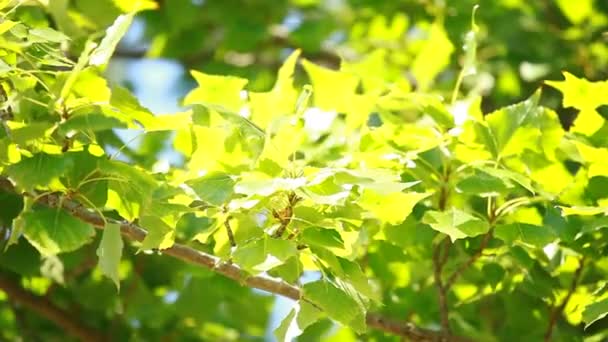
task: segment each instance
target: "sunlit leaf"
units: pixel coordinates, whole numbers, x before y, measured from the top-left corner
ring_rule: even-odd
[[[218,172],[214,172],[198,178],[188,181],[187,183],[197,194],[202,200],[218,206],[226,203],[234,191],[234,187],[235,181],[227,174]]]
[[[56,43],[60,43],[69,40],[70,38],[64,34],[51,28],[36,28],[30,30],[29,33],[30,36],[33,41],[43,41]]]
[[[441,24],[436,22],[430,27],[428,40],[425,41],[423,47],[416,57],[411,67],[412,74],[419,84],[421,91],[427,90],[441,70],[449,63],[451,55],[454,51],[454,47]]]
[[[303,297],[324,311],[333,319],[352,328],[357,332],[361,332],[365,331],[365,314],[357,301],[350,296],[345,292],[326,281],[316,281],[303,285]]]
[[[140,224],[148,230],[148,233],[142,242],[141,247],[142,250],[157,249],[161,250],[169,248],[174,245],[175,233],[175,229],[172,228],[164,222],[159,217],[151,216],[144,216],[140,218]]]
[[[5,170],[15,182],[26,189],[33,189],[36,187],[47,186],[55,179],[57,179],[74,166],[73,161],[64,155],[53,155],[42,153],[38,153],[32,157],[22,159],[19,163],[11,165]]]
[[[205,74],[194,70],[190,72],[199,86],[187,94],[184,100],[184,105],[198,104],[209,105],[216,105],[224,107],[229,111],[238,112],[244,103],[241,92],[248,82],[246,79],[230,76],[224,76]]]
[[[478,218],[464,211],[454,208],[452,208],[443,212],[437,211],[430,211],[426,212],[423,218],[422,222],[429,225],[435,230],[450,236],[451,241],[468,237],[472,237],[483,234],[488,232],[489,228],[489,224],[485,221]]]
[[[402,192],[393,192],[388,194],[384,194],[371,190],[364,190],[358,203],[362,208],[371,212],[378,219],[394,225],[401,223],[408,217],[417,203],[430,195],[429,193],[422,193],[410,192],[406,193]]]
[[[135,14],[132,13],[119,16],[110,27],[106,30],[106,34],[96,49],[92,51],[89,60],[89,64],[97,66],[106,65],[114,52],[120,40],[124,36],[132,22],[134,15]]]

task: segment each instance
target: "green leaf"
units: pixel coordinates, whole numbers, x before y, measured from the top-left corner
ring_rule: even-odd
[[[512,185],[506,182],[507,179],[496,177],[490,174],[481,171],[477,171],[472,175],[468,176],[456,184],[456,189],[459,191],[468,194],[478,195],[482,197],[490,197],[497,196],[504,193],[510,189]]]
[[[119,266],[122,254],[123,247],[123,243],[120,230],[120,224],[108,223],[104,229],[101,241],[97,251],[97,255],[99,258],[99,266],[103,274],[110,278],[115,284],[118,290],[120,289]]]
[[[213,172],[206,175],[186,182],[202,200],[217,206],[227,203],[234,192],[234,188],[235,182],[230,175],[220,172]]]
[[[357,262],[352,261],[342,258],[338,258],[342,270],[336,274],[351,286],[364,297],[375,300],[377,303],[381,303],[381,293],[371,286],[369,280]]]
[[[531,118],[538,115],[539,111],[538,106],[538,102],[540,98],[540,93],[538,92],[528,99],[520,103],[502,108],[485,116],[485,120],[491,133],[491,137],[496,148],[495,157],[499,158],[509,151],[514,151],[518,152],[524,148],[530,142],[525,139],[514,139],[516,132]]]
[[[85,113],[73,115],[67,120],[59,125],[57,132],[63,135],[67,135],[70,131],[83,132],[94,132],[118,128],[127,128],[127,124],[124,122],[114,117],[109,116],[101,112],[88,112],[90,113]]]
[[[556,0],[556,4],[561,10],[561,11],[569,21],[576,25],[580,25],[588,18],[593,15],[594,11],[593,1],[589,0],[574,2],[566,0]]]
[[[349,112],[352,103],[351,101],[359,81],[357,77],[352,74],[328,69],[317,65],[306,60],[302,60],[302,64],[311,79],[314,90],[314,105],[324,110],[334,110],[340,112]]]
[[[451,56],[454,51],[454,47],[442,25],[438,21],[430,27],[429,37],[425,41],[423,46],[413,62],[411,68],[413,76],[417,81],[421,91],[426,91],[440,72],[449,64]]]
[[[373,190],[365,189],[357,203],[364,209],[369,211],[375,218],[393,225],[396,225],[404,221],[411,213],[416,204],[430,195],[429,193],[424,193],[410,192],[406,193],[400,192],[395,192],[387,194],[377,192]]]
[[[60,97],[57,103],[60,107],[64,104],[64,100],[68,97],[73,86],[81,72],[86,66],[89,60],[90,55],[95,47],[95,43],[89,40],[85,44],[85,46],[75,66],[70,72],[68,77],[62,87],[60,93]]]
[[[495,230],[495,236],[510,244],[514,242],[518,241],[541,248],[555,240],[556,236],[552,230],[546,227],[523,223],[511,223],[497,226]]]
[[[293,84],[293,80],[295,67],[301,51],[296,49],[285,61],[279,70],[277,80],[270,92],[252,92],[249,94],[252,116],[253,121],[263,129],[267,128],[272,121],[277,118],[294,112],[295,105],[297,96],[297,92]]]
[[[314,282],[308,283],[303,286],[303,297],[308,301],[320,308],[333,319],[341,323],[350,327],[358,333],[364,332],[366,328],[365,323],[365,313],[363,309],[355,299],[345,292],[332,284],[326,281],[319,280]]]
[[[490,227],[487,222],[471,215],[464,211],[454,208],[442,212],[438,211],[427,211],[422,220],[423,223],[428,224],[435,230],[445,234],[449,235],[452,242],[458,239],[475,236],[487,233]]]
[[[100,66],[105,65],[108,63],[116,47],[121,39],[126,33],[133,19],[134,13],[124,14],[117,17],[113,24],[106,30],[106,34],[98,46],[91,54],[89,60],[90,65]]]
[[[586,306],[582,314],[583,316],[583,322],[585,322],[585,329],[595,322],[607,316],[608,314],[608,298],[603,300],[599,301]]]
[[[89,242],[95,234],[94,228],[89,224],[71,216],[60,209],[42,208],[23,212],[14,222],[16,229],[21,229],[28,240],[42,255],[55,255],[61,253],[74,251],[78,249]]]
[[[477,169],[496,178],[505,180],[509,180],[518,184],[530,192],[535,193],[535,190],[532,184],[532,180],[524,175],[507,169],[498,168],[490,167],[482,167],[477,167]]]
[[[55,179],[57,179],[74,167],[73,161],[64,155],[54,155],[43,153],[37,153],[32,157],[23,159],[18,163],[8,166],[6,169],[7,174],[20,186],[28,190],[32,190],[37,187],[46,187]]]
[[[41,121],[42,122],[33,122],[23,126],[11,129],[11,137],[12,141],[18,144],[22,145],[26,145],[30,144],[36,140],[48,136],[55,125],[53,123]]]
[[[297,251],[296,246],[292,241],[276,239],[265,237],[265,238],[253,241],[243,246],[238,246],[232,255],[234,262],[250,273],[255,274],[267,271],[282,264],[292,257],[296,255]]]
[[[139,222],[148,232],[141,244],[141,250],[157,249],[161,250],[169,248],[173,246],[175,238],[175,229],[172,228],[160,218],[155,216],[142,216]]]
[[[95,156],[86,150],[82,151],[65,153],[63,154],[72,161],[75,166],[71,168],[63,175],[62,180],[65,186],[73,191],[75,195],[75,199],[79,200],[89,205],[93,205],[101,208],[107,203],[108,183],[105,176],[99,170],[99,164],[102,162],[103,158]]]
[[[153,127],[156,126],[156,119],[150,110],[142,106],[139,102],[136,97],[131,94],[127,89],[117,86],[112,88],[110,104],[117,110],[124,115],[137,126],[143,128]]]
[[[248,82],[248,80],[242,78],[230,76],[222,76],[206,74],[194,70],[190,72],[199,86],[187,94],[184,100],[184,105],[198,104],[209,105],[218,105],[224,107],[231,112],[238,112],[245,102],[241,97],[241,92]]]
[[[583,78],[579,78],[567,72],[563,72],[564,77],[564,81],[546,81],[545,83],[559,90],[563,93],[563,107],[574,107],[580,110],[579,114],[574,121],[571,131],[581,133],[588,136],[592,135],[600,129],[605,121],[596,110],[600,106],[608,103],[604,96],[608,91],[608,81],[596,82],[591,82]]]
[[[301,239],[303,243],[316,245],[317,246],[329,248],[344,248],[344,242],[339,232],[333,229],[328,229],[320,227],[309,227],[304,230],[301,234]]]
[[[305,301],[299,301],[296,305],[282,321],[280,325],[275,329],[274,334],[278,341],[292,341],[303,333],[305,329],[317,321],[324,316],[322,311]]]
[[[69,37],[62,33],[53,29],[49,28],[36,28],[30,30],[29,33],[30,38],[30,42],[44,42],[61,43],[70,39]]]

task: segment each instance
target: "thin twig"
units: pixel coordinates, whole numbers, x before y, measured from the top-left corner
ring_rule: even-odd
[[[230,222],[231,217],[229,216],[225,219],[224,223],[229,241],[231,247],[233,248],[237,246],[233,231],[231,227]]]
[[[456,281],[464,272],[467,269],[475,263],[482,255],[483,251],[487,246],[489,242],[493,236],[493,228],[491,228],[489,232],[485,234],[481,242],[478,250],[472,255],[470,257],[465,263],[459,265],[459,267],[449,276],[447,281],[445,283],[445,287],[447,291],[453,286]]]
[[[294,192],[290,192],[288,196],[288,202],[286,207],[279,212],[274,211],[273,213],[274,217],[278,219],[280,224],[279,226],[272,236],[274,238],[280,238],[284,233],[291,222],[293,217],[293,211],[294,207],[300,199]]]
[[[575,291],[581,276],[585,263],[585,257],[582,257],[579,262],[579,266],[574,273],[572,281],[570,287],[566,296],[560,305],[553,308],[551,312],[547,329],[545,336],[544,341],[548,342],[552,340],[552,335],[556,324],[559,317],[563,312],[569,301],[571,297]]]
[[[499,217],[497,213],[496,202],[491,200],[489,197],[488,201],[487,212],[489,225],[490,227],[488,232],[484,235],[479,247],[477,251],[472,255],[471,255],[467,261],[459,266],[448,278],[445,284],[446,291],[450,289],[454,284],[459,277],[483,255],[483,252],[487,247],[493,236],[494,227]]]

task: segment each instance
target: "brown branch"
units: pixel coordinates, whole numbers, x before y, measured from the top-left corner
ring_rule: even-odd
[[[231,248],[233,248],[237,246],[233,231],[230,224],[229,220],[232,218],[230,216],[225,219],[224,223]]]
[[[582,257],[579,262],[579,266],[576,270],[573,277],[570,287],[566,296],[562,302],[559,306],[553,308],[551,312],[547,329],[545,336],[544,341],[548,342],[552,340],[552,336],[555,326],[560,315],[562,314],[572,295],[575,291],[581,276],[585,263],[585,257]]]
[[[446,237],[444,240],[435,247],[433,255],[434,273],[434,279],[438,292],[439,308],[442,331],[446,341],[451,332],[449,321],[449,309],[447,299],[447,294],[448,288],[444,285],[442,277],[442,271],[448,256],[451,243]]]
[[[162,250],[161,252],[188,263],[209,269],[241,283],[249,287],[254,288],[295,300],[303,299],[299,288],[281,280],[278,280],[263,276],[249,276],[237,265],[221,261],[218,257],[214,256],[179,243],[175,243],[172,247]],[[122,235],[131,240],[138,241],[143,241],[147,234],[144,229],[133,223],[104,218],[86,208],[79,203],[68,199],[63,199],[57,194],[50,194],[38,197],[38,203],[53,208],[62,208],[75,217],[94,226],[99,229],[103,229],[106,222],[119,224]],[[410,323],[398,322],[371,313],[366,316],[366,321],[369,326],[396,335],[409,338],[414,341],[469,341],[465,338],[452,336],[444,331],[440,332],[419,328]],[[0,188],[14,193],[18,193],[8,179],[0,177]],[[34,195],[22,192],[23,196],[35,197]]]
[[[440,342],[444,341],[457,342],[471,342],[471,340],[467,338],[456,336],[446,336],[438,332],[426,329],[420,328],[410,323],[398,322],[373,313],[369,313],[366,318],[366,322],[368,326],[399,336],[408,337],[411,341],[422,342]]]
[[[56,306],[45,297],[36,296],[27,291],[10,279],[5,274],[0,273],[0,289],[5,292],[10,299],[31,310],[43,317],[54,323],[65,331],[69,335],[84,341],[106,341],[106,337],[100,332],[91,328],[87,327],[75,319],[79,316],[71,314]]]

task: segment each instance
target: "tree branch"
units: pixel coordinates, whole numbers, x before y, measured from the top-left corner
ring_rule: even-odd
[[[47,299],[48,298],[33,295],[11,280],[4,274],[0,272],[0,289],[5,292],[10,299],[26,307],[59,326],[68,334],[83,341],[106,341],[106,337],[101,332],[85,326],[82,323],[75,320],[77,316],[69,313],[58,307]]]
[[[449,290],[453,286],[456,281],[464,272],[467,269],[475,263],[482,255],[483,251],[487,246],[489,242],[493,236],[493,227],[483,236],[483,240],[481,241],[479,249],[464,263],[459,265],[459,267],[450,275],[445,283],[445,287]]]
[[[560,315],[562,314],[572,295],[575,291],[581,276],[585,263],[585,257],[582,257],[579,262],[579,266],[576,270],[573,277],[570,287],[566,296],[562,302],[559,306],[553,308],[551,312],[547,329],[545,336],[544,341],[548,342],[552,340],[552,336],[555,326]]]
[[[434,279],[438,292],[439,307],[442,330],[445,338],[451,334],[451,331],[449,323],[449,309],[447,301],[447,294],[448,288],[444,285],[442,277],[442,271],[448,256],[451,243],[446,237],[444,240],[435,247],[433,255],[434,273]]]
[[[249,287],[254,288],[295,300],[302,299],[301,290],[297,287],[283,281],[263,276],[249,276],[237,265],[221,261],[218,257],[211,255],[179,243],[175,243],[172,247],[162,250],[161,252],[183,261],[214,271]],[[57,194],[49,194],[38,197],[38,203],[53,208],[62,208],[75,217],[94,226],[99,229],[103,229],[106,222],[119,224],[122,235],[131,240],[138,241],[143,241],[147,234],[144,229],[133,223],[104,218],[89,210],[79,203],[68,199],[62,198]],[[366,321],[369,326],[396,335],[409,338],[414,341],[443,341],[447,339],[451,341],[468,341],[468,339],[430,330],[419,328],[410,323],[393,321],[371,313],[366,316]],[[28,193],[19,193],[7,178],[0,177],[0,189],[29,197],[37,197]]]

